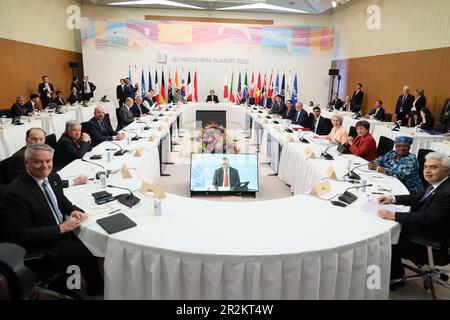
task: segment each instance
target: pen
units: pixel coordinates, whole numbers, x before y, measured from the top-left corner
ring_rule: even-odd
[[[107,214],[109,215],[120,211],[122,209],[118,209],[116,210],[115,210]]]
[[[377,192],[373,192],[370,194],[384,195],[384,193]]]

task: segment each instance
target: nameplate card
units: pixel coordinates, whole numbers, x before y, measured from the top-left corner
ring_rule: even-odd
[[[304,152],[305,157],[309,159],[313,159],[315,158],[315,154],[313,150],[309,148],[306,148]]]
[[[313,196],[320,197],[325,194],[331,191],[331,187],[328,181],[325,181],[314,186],[311,191],[310,194]]]
[[[137,157],[142,157],[144,153],[144,149],[142,147],[138,147],[135,152],[134,156]]]
[[[327,171],[326,176],[331,179],[335,179],[336,181],[337,177],[337,176],[334,168],[332,167],[334,166],[330,166]]]
[[[125,179],[129,179],[133,178],[129,170],[129,169],[125,163],[121,170],[122,178]]]
[[[149,193],[149,192],[153,193],[155,199],[162,199],[166,197],[166,194],[164,190],[161,186],[153,184],[147,183],[148,182],[143,182],[140,189],[140,193],[145,194]]]
[[[155,141],[156,138],[155,135],[151,134],[148,138],[148,141],[152,141],[151,142]]]

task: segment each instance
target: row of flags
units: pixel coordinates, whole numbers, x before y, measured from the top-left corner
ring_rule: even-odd
[[[176,89],[180,89],[182,98],[186,100],[186,101],[199,102],[198,93],[198,82],[197,71],[195,71],[192,78],[191,73],[189,69],[187,76],[187,83],[182,72],[180,76],[177,69],[174,76],[174,83],[172,80],[170,68],[168,72],[168,86],[166,89],[166,77],[163,69],[159,72],[155,69],[154,77],[152,80],[152,73],[150,68],[148,72],[148,81],[146,81],[144,70],[142,67],[141,78],[141,94],[144,99],[147,92],[153,90],[155,94],[158,104],[171,103]],[[131,68],[129,66],[129,75],[130,83],[133,84]]]
[[[286,76],[285,72],[281,75],[277,72],[275,77],[272,69],[269,78],[266,72],[262,75],[260,71],[255,79],[255,72],[251,72],[251,81],[249,84],[247,71],[242,75],[240,71],[236,75],[232,70],[230,82],[228,79],[228,72],[225,70],[224,85],[224,93],[223,98],[232,102],[239,102],[244,97],[255,98],[255,103],[257,104],[261,101],[263,92],[267,92],[269,98],[275,95],[281,94],[283,100],[292,100],[293,104],[297,103],[298,95],[298,81],[297,74],[293,75],[290,71]],[[237,75],[237,81],[235,84],[235,78]],[[293,82],[289,81],[293,78]]]

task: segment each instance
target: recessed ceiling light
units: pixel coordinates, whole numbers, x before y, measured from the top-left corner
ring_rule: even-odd
[[[257,3],[259,4],[251,4],[238,6],[221,8],[217,9],[218,10],[244,10],[261,9],[265,9],[269,10],[280,11],[298,13],[310,13],[306,11],[305,11],[288,8],[279,6],[262,3]]]
[[[124,5],[128,6],[139,5],[161,5],[179,7],[189,8],[198,9],[203,9],[205,8],[184,4],[172,1],[164,0],[140,0],[138,1],[130,1],[120,2],[110,3],[107,5]]]

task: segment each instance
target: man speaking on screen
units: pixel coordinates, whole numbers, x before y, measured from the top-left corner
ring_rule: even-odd
[[[240,183],[240,179],[238,170],[234,168],[230,167],[230,160],[225,157],[222,160],[222,165],[220,168],[216,169],[214,175],[212,184],[216,189],[221,188],[226,189],[233,190],[236,185]]]

